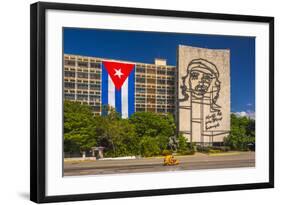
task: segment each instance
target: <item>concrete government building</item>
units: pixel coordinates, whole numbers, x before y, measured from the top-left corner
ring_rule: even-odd
[[[103,61],[117,61],[123,63],[127,63],[134,64],[134,101],[133,112],[143,112],[170,113],[174,115],[178,133],[182,133],[190,142],[194,142],[198,144],[209,145],[221,144],[230,131],[230,51],[226,49],[210,49],[179,45],[177,52],[177,66],[171,65],[167,65],[166,59],[155,59],[154,64],[117,60],[93,57],[68,54],[64,54],[64,99],[90,105],[95,115],[102,115],[102,65]]]
[[[166,60],[162,59],[155,59],[155,64],[140,63],[118,60],[118,62],[132,63],[136,64],[135,71],[135,112],[142,111],[164,113],[175,113],[175,66],[166,65]],[[113,60],[109,59],[65,54],[64,57],[64,98],[67,100],[75,101],[91,105],[95,114],[100,116],[102,109],[101,101],[102,69],[102,61],[107,60]]]

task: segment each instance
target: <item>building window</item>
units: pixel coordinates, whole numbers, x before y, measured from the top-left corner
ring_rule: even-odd
[[[136,88],[136,92],[139,93],[145,93],[145,88]]]
[[[174,100],[172,99],[168,99],[167,102],[167,104],[174,104]]]
[[[136,108],[136,112],[144,112],[145,110],[145,108]]]
[[[100,112],[100,106],[92,106],[93,111],[96,112]]]
[[[147,108],[147,111],[150,112],[155,112],[155,108]]]
[[[136,82],[141,83],[145,83],[145,78],[138,78],[137,76],[136,81]]]
[[[145,68],[137,67],[136,68],[136,72],[141,73],[145,73]]]
[[[136,97],[136,103],[145,103],[145,98],[143,97]]]
[[[100,63],[96,63],[92,62],[91,64],[90,62],[90,67],[95,68],[100,68],[100,66],[101,68]]]
[[[90,89],[95,90],[100,90],[100,84],[90,84]]]
[[[84,62],[78,61],[78,66],[81,67],[88,67],[88,62]]]
[[[98,73],[91,73],[90,76],[91,79],[100,79],[100,74]]]
[[[71,66],[75,66],[75,61],[71,60],[65,60],[65,65]]]
[[[65,77],[75,77],[75,72],[67,71],[65,71],[64,75],[65,73]]]
[[[65,88],[75,88],[75,83],[67,82],[64,83]]]
[[[174,71],[167,71],[167,75],[170,75],[174,76],[175,72],[174,74]]]
[[[80,89],[88,89],[88,84],[81,83],[77,83],[77,88]]]
[[[157,92],[157,94],[165,94],[166,92],[166,90],[164,89],[159,89],[158,87]]]
[[[100,96],[96,95],[90,95],[90,101],[93,101],[100,100]]]
[[[151,74],[155,74],[155,70],[153,69],[147,69],[147,73]]]
[[[66,100],[75,100],[75,95],[73,94],[65,93],[65,95],[64,95]]]
[[[147,98],[147,103],[155,104],[155,98]]]
[[[154,94],[155,94],[155,89],[149,88],[147,89],[147,93]]]
[[[78,94],[77,96],[77,100],[88,100],[88,95],[86,94]]]
[[[166,99],[157,99],[157,104],[166,104]]]
[[[147,79],[147,83],[154,84],[155,84],[156,80],[154,79]]]
[[[167,94],[174,94],[174,90],[167,90]]]
[[[170,85],[174,85],[176,83],[172,80],[167,80],[167,84]]]
[[[165,70],[157,70],[157,74],[165,75],[166,74]]]
[[[165,113],[165,109],[161,108],[157,108],[157,112]]]
[[[88,73],[78,72],[77,73],[77,77],[80,78],[88,78]]]
[[[174,109],[167,109],[167,112],[172,113],[174,113]]]
[[[161,79],[158,79],[157,82],[157,84],[165,84],[166,83],[165,80]]]

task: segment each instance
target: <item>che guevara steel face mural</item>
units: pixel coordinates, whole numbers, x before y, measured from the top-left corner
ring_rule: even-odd
[[[178,71],[177,75],[178,85],[177,89],[178,97],[177,111],[178,131],[190,140],[188,141],[202,144],[221,143],[223,142],[223,138],[227,136],[230,130],[230,61],[230,50],[223,50],[199,48],[188,46],[184,46],[180,45],[178,48]]]

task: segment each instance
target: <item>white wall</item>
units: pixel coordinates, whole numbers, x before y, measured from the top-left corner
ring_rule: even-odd
[[[0,52],[1,56],[0,75],[0,86],[1,90],[0,101],[0,184],[0,204],[30,204],[33,202],[28,201],[29,195],[29,4],[35,1],[10,0],[12,1],[2,1],[0,8]],[[122,6],[195,11],[256,15],[267,15],[276,17],[275,30],[275,48],[276,56],[280,55],[280,26],[281,13],[277,3],[270,3],[264,0],[260,1],[256,0],[255,1],[235,0],[230,1],[222,0],[213,0],[179,1],[181,0],[163,1],[139,0],[135,1],[123,0],[95,0],[97,1],[84,0],[83,3]],[[276,201],[280,198],[280,157],[281,151],[276,149],[275,155],[276,157],[276,189],[210,193],[169,196],[106,200],[98,201],[72,202],[68,204],[151,204],[155,203],[162,204],[217,204],[215,205],[224,204],[232,205],[243,204],[267,204]],[[279,69],[280,65],[280,59],[276,58],[275,68],[276,90],[281,86],[281,82],[278,78],[281,74]],[[279,136],[281,131],[276,129],[275,146],[277,149],[281,144]],[[280,108],[276,107],[275,112],[277,126],[281,123],[280,114]],[[276,105],[281,103],[281,94],[276,92]],[[69,0],[61,2],[82,2]]]

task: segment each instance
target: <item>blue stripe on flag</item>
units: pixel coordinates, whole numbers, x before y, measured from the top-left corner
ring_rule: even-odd
[[[102,64],[102,97],[101,95],[102,101],[102,115],[107,115],[107,111],[103,108],[105,105],[108,105],[108,74],[102,62],[101,66]]]
[[[135,65],[134,67],[130,74],[128,78],[128,117],[130,117],[135,111]]]
[[[119,90],[118,91],[115,87],[115,108],[118,113],[122,116],[122,111],[121,96],[121,92],[122,88]]]

